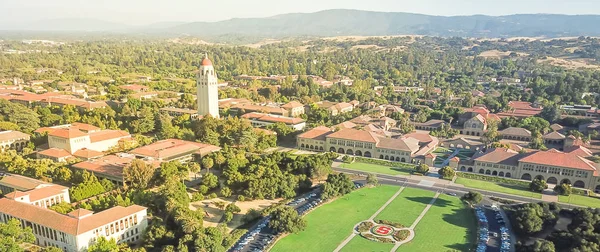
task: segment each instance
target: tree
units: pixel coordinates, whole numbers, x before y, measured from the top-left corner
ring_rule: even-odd
[[[214,163],[213,159],[207,156],[205,157],[203,157],[201,161],[202,165],[202,167],[206,169],[208,174],[209,172],[210,174],[210,169],[213,167]]]
[[[529,189],[534,192],[541,192],[546,189],[548,188],[548,186],[545,180],[534,179],[529,185]]]
[[[415,166],[415,169],[414,167],[416,173],[425,174],[427,174],[429,170],[429,166],[425,164],[421,164],[417,166]]]
[[[89,246],[87,251],[90,252],[116,252],[118,251],[118,247],[116,242],[112,237],[109,241],[103,236],[102,236],[98,238],[96,242]]]
[[[323,186],[323,191],[321,195],[321,199],[330,199],[339,196],[344,195],[350,192],[355,188],[354,184],[346,174],[340,173],[338,174],[330,174],[327,179]]]
[[[21,228],[21,224],[19,220],[13,218],[9,220],[5,223],[0,223],[0,251],[24,251],[21,247],[21,243],[31,243],[35,242],[35,237],[31,228],[32,227]]]
[[[544,107],[541,112],[539,116],[544,119],[550,123],[554,123],[560,119],[562,113],[558,105],[554,104],[553,105]]]
[[[448,166],[446,166],[440,169],[439,169],[438,173],[442,178],[447,179],[452,179],[455,175],[456,173],[454,169]]]
[[[572,192],[572,188],[570,184],[563,183],[563,184],[558,185],[554,187],[553,191],[560,195],[567,196],[571,194]]]
[[[211,173],[208,173],[204,175],[202,179],[202,185],[205,185],[209,190],[215,188],[219,185],[219,181],[217,176]]]
[[[498,122],[495,120],[489,120],[487,131],[483,134],[482,139],[485,144],[488,145],[494,142],[498,141],[499,137],[498,128]]]
[[[231,189],[228,187],[223,187],[220,192],[223,197],[230,197],[232,194]]]
[[[55,211],[59,213],[66,214],[72,211],[73,210],[73,206],[70,204],[63,201],[63,202],[48,207],[48,209]]]
[[[529,252],[555,252],[555,246],[553,242],[546,240],[537,239],[534,243],[528,246],[527,246],[523,249],[522,249],[518,251]]]
[[[149,184],[155,173],[155,168],[150,164],[148,164],[142,160],[134,159],[132,163],[124,168],[123,172],[123,176],[125,180],[132,188],[139,189],[144,189],[148,188]]]
[[[366,180],[367,184],[373,185],[377,185],[378,184],[378,180],[375,174],[369,173],[367,176]]]
[[[287,206],[283,206],[275,209],[270,214],[271,218],[269,222],[269,227],[273,229],[277,232],[284,233],[296,233],[302,231],[306,228],[306,221],[299,216],[297,211],[291,207]]]
[[[462,196],[461,199],[462,200],[470,204],[471,205],[479,204],[483,198],[483,197],[480,192],[471,191],[470,192]]]
[[[544,222],[538,213],[535,207],[528,207],[515,212],[512,216],[512,220],[511,223],[514,223],[513,226],[518,233],[525,234],[532,234],[536,232],[541,231]]]

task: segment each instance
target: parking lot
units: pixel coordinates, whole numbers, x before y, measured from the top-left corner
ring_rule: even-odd
[[[275,231],[268,227],[268,224],[270,217],[265,217],[256,224],[245,234],[239,240],[229,251],[234,252],[260,252],[265,251],[265,248],[269,247],[276,239],[278,235]],[[318,188],[313,191],[300,196],[286,204],[296,209],[301,216],[318,205],[322,202],[320,198],[320,192]]]
[[[480,226],[478,236],[479,234],[479,240],[477,248],[478,252],[490,251],[491,252],[508,252],[512,250],[510,233],[506,225],[505,218],[500,209],[494,205],[485,205],[476,208],[476,213]]]

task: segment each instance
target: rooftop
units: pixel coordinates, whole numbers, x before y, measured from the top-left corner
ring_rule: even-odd
[[[288,125],[294,125],[299,124],[304,122],[306,121],[300,118],[287,117],[276,115],[275,115],[253,112],[242,115],[241,117],[246,119],[262,121],[267,122],[277,123],[280,122],[284,123]]]
[[[18,131],[14,131],[10,130],[8,131],[4,131],[0,132],[0,142],[4,141],[22,139],[29,139],[30,137],[29,135]]]
[[[562,152],[555,149],[552,149],[547,151],[539,151],[532,154],[519,160],[519,161],[524,162],[544,165],[569,168],[582,170],[593,171],[595,176],[597,173],[597,169],[593,162],[582,157],[572,152],[570,153]]]
[[[35,179],[19,175],[13,174],[8,174],[5,176],[0,178],[0,185],[6,186],[7,187],[14,188],[21,191],[26,191],[34,189],[40,186],[45,184],[49,184],[49,183]]]
[[[329,135],[328,137],[333,138],[343,139],[350,140],[366,142],[375,143],[379,142],[379,136],[374,133],[362,130],[350,129],[342,129]]]
[[[220,150],[221,148],[217,146],[201,143],[188,141],[177,139],[166,139],[141,147],[134,149],[128,153],[132,154],[145,157],[150,157],[156,159],[168,159],[175,156],[185,154],[191,152],[196,152],[200,154],[203,154]]]
[[[110,223],[116,220],[121,219],[139,212],[146,210],[146,208],[138,205],[134,205],[127,207],[117,206],[95,214],[92,214],[84,218],[78,218],[73,216],[78,214],[71,212],[74,215],[69,215],[61,214],[49,209],[43,208],[26,203],[19,202],[6,198],[0,199],[0,212],[60,231],[72,235],[79,235]],[[87,211],[82,211],[81,214],[85,215]]]
[[[298,134],[298,138],[314,139],[315,140],[325,141],[326,140],[326,136],[334,132],[329,128],[325,126],[318,126],[303,133],[299,135]]]

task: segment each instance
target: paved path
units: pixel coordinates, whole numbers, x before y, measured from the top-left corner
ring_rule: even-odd
[[[404,189],[406,187],[401,187],[386,203],[371,216],[368,220],[372,220],[382,211],[401,193]],[[334,252],[338,252],[339,251],[353,239],[358,233],[353,229],[352,234],[343,241],[334,251]]]
[[[456,148],[458,149],[455,149],[453,153],[449,156],[448,157],[448,158],[444,160],[442,164],[438,166],[434,164],[434,166],[440,168],[444,167],[448,165],[450,160],[451,159],[457,155],[459,154],[460,150],[460,149]]]
[[[393,252],[397,250],[399,246],[408,242],[412,240],[415,236],[414,229],[421,220],[429,210],[440,195],[440,192],[436,192],[436,194],[418,217],[412,224],[409,228],[410,232],[409,236],[404,240],[400,242],[397,242],[393,248],[389,251]]]

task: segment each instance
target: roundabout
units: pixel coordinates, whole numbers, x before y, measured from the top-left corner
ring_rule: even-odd
[[[397,225],[390,224],[386,224],[378,223],[372,220],[365,220],[355,225],[353,232],[369,240],[385,243],[395,243],[396,245],[400,245],[409,241],[414,237],[414,230],[411,228],[402,227],[402,225],[396,224]],[[383,220],[378,222],[384,222]]]

